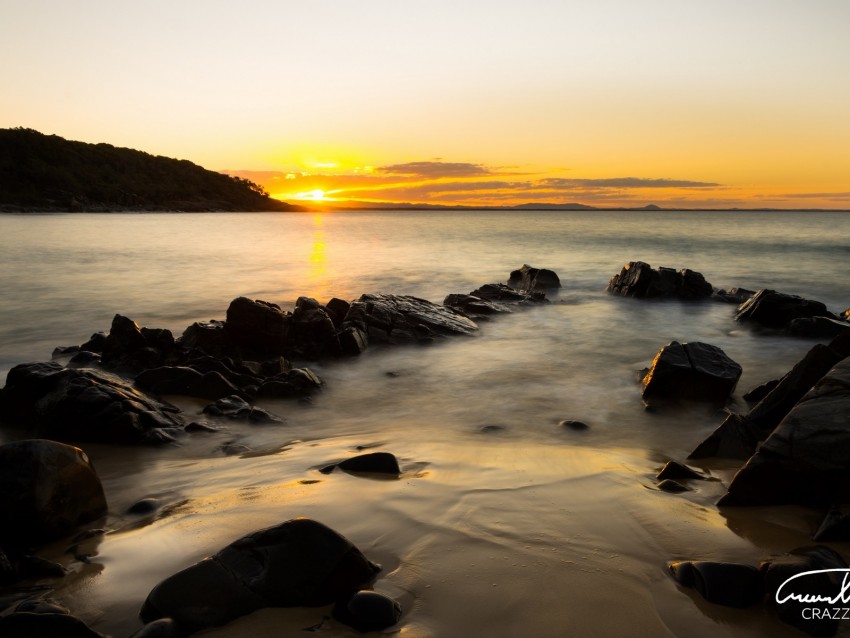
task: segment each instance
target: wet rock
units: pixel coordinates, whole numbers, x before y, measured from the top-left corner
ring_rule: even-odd
[[[820,542],[845,542],[850,541],[850,514],[838,508],[833,508],[828,511],[820,525],[813,536],[813,540]]]
[[[252,362],[237,363],[229,357],[213,357],[192,352],[192,356],[185,358],[185,366],[204,374],[213,372],[217,373],[233,386],[242,390],[249,386],[259,385],[264,377],[276,374],[285,369],[289,369],[289,364],[281,357],[260,363],[254,362],[255,366],[247,365]],[[277,373],[272,370],[282,367]]]
[[[228,341],[239,348],[249,358],[255,358],[251,355],[261,354],[260,358],[285,354],[290,325],[292,318],[291,314],[283,312],[278,305],[260,300],[251,300],[242,296],[233,300],[228,307],[225,326],[225,331]]]
[[[545,291],[561,288],[560,278],[553,270],[536,268],[525,264],[521,268],[511,272],[508,281],[508,285],[521,290],[530,291]]]
[[[80,346],[59,346],[61,347],[55,347],[50,358],[55,359],[76,354],[80,351]]]
[[[712,295],[713,289],[711,284],[707,282],[701,273],[687,269],[676,270],[671,268],[663,267],[654,270],[648,263],[640,261],[632,261],[625,265],[609,282],[607,289],[609,293],[623,296],[639,298],[674,298],[688,300],[707,298]]]
[[[675,580],[684,587],[694,588],[706,600],[712,603],[735,608],[746,608],[762,600],[764,593],[764,583],[762,573],[753,566],[742,564],[707,561],[676,561],[668,564],[668,569]]]
[[[718,347],[700,342],[692,342],[683,344],[673,341],[658,352],[653,361],[650,369],[642,381],[642,395],[645,400],[658,397],[665,398],[720,402],[725,401],[734,389],[742,372],[742,367],[731,359]]]
[[[104,638],[103,635],[93,630],[81,620],[73,616],[65,614],[17,612],[0,617],[0,634],[5,638]]]
[[[288,339],[288,350],[295,356],[308,359],[331,358],[340,356],[340,346],[337,334],[337,329],[328,311],[314,299],[305,297],[299,297],[294,311],[291,317]]]
[[[535,305],[548,302],[544,293],[539,291],[519,291],[507,285],[499,283],[500,284],[487,284],[476,289],[470,292],[469,295],[491,303],[496,302],[502,304],[510,304],[522,306],[526,306]]]
[[[337,298],[331,298],[325,306],[326,311],[330,317],[335,327],[340,328],[345,317],[350,309],[350,303],[344,300]]]
[[[50,613],[70,615],[70,610],[52,599],[28,599],[21,602],[14,607],[14,612],[43,613]]]
[[[73,356],[69,361],[67,365],[70,367],[79,368],[96,366],[100,364],[101,358],[99,354],[90,351],[82,350]]]
[[[785,328],[792,320],[807,317],[831,317],[824,304],[820,302],[782,293],[767,289],[761,289],[737,308],[735,319],[742,322],[749,321],[757,323],[770,328]]]
[[[690,488],[677,481],[668,478],[661,481],[657,484],[658,489],[665,492],[672,493],[682,493],[680,492],[690,491]]]
[[[89,340],[80,346],[80,351],[87,351],[101,354],[106,346],[107,336],[105,332],[99,331],[93,334],[92,334]]]
[[[342,329],[338,334],[341,354],[348,356],[356,356],[365,351],[368,345],[368,338],[365,331],[355,326],[349,326]]]
[[[22,579],[63,578],[66,574],[64,567],[58,563],[44,559],[34,555],[26,554],[18,558],[16,565],[16,570],[17,578]]]
[[[134,321],[117,313],[113,319],[109,333],[106,338],[101,357],[101,364],[111,369],[118,370],[142,370],[159,365],[165,360],[174,348],[174,339],[170,331],[163,329],[140,328]]]
[[[757,403],[766,397],[779,383],[781,379],[772,379],[756,387],[741,396],[746,401],[752,403]]]
[[[106,514],[107,506],[101,483],[86,454],[78,448],[52,441],[38,439],[19,441],[0,445],[0,521],[0,543],[4,548],[29,546],[54,540],[70,534],[79,526]]]
[[[559,422],[559,427],[575,430],[585,430],[589,429],[589,425],[581,421],[567,419]]]
[[[54,362],[19,364],[8,373],[6,387],[2,396],[2,413],[7,420],[28,426],[39,436],[62,441],[90,441],[132,444],[136,443],[155,444],[172,441],[174,433],[183,427],[176,407],[165,404],[112,375],[88,369],[67,369]]]
[[[688,479],[705,480],[706,476],[690,467],[676,461],[671,460],[667,462],[663,468],[656,476],[657,480],[673,479],[674,480]]]
[[[281,419],[262,409],[251,405],[237,395],[233,395],[218,400],[204,407],[203,413],[215,416],[221,416],[236,420],[244,420],[261,423],[270,422],[283,422]]]
[[[743,288],[732,288],[728,290],[729,291],[721,289],[715,291],[712,296],[714,299],[728,303],[733,303],[736,305],[740,305],[749,299],[756,292]]]
[[[177,366],[165,366],[144,371],[135,377],[134,383],[137,387],[160,395],[164,394],[189,396],[213,400],[239,393],[239,389],[232,384],[218,372],[210,372],[203,374],[189,367]]]
[[[850,335],[839,335],[827,346],[820,344],[814,346],[746,415],[730,414],[712,434],[707,437],[687,458],[698,458],[717,457],[747,459],[754,453],[758,444],[766,439],[799,400],[835,365],[850,353]]]
[[[131,635],[130,638],[182,638],[182,634],[176,622],[170,618],[162,618],[147,624],[136,632]]]
[[[188,350],[195,351],[214,357],[220,357],[225,355],[227,351],[227,342],[224,322],[216,320],[211,320],[207,322],[196,322],[187,327],[178,341],[178,345]]]
[[[443,301],[444,305],[460,310],[470,317],[475,317],[480,315],[487,316],[496,314],[513,312],[507,304],[498,302],[485,300],[473,295],[457,294],[450,294]]]
[[[398,623],[402,615],[402,608],[399,602],[385,595],[372,591],[365,590],[355,593],[350,599],[338,601],[332,611],[332,616],[337,620],[361,632],[378,631],[388,628]]]
[[[408,344],[432,340],[434,337],[468,335],[474,334],[478,329],[477,325],[465,316],[450,308],[434,304],[428,301],[411,296],[399,295],[381,295],[365,294],[352,304],[343,324],[343,329],[354,327],[366,334],[370,343]]]
[[[243,537],[212,556],[162,581],[149,594],[139,614],[143,622],[170,617],[175,621],[183,633],[190,633],[229,622],[238,617],[264,607],[319,606],[350,598],[352,594],[371,581],[381,568],[371,562],[347,539],[320,523],[307,519],[294,519]]]
[[[323,381],[313,372],[305,368],[297,368],[267,379],[258,389],[257,395],[261,397],[282,398],[295,398],[308,397],[323,388]]]
[[[349,458],[337,464],[337,467],[348,472],[360,472],[377,473],[399,475],[401,472],[397,459],[393,454],[386,452],[374,452]]]
[[[832,338],[844,332],[850,331],[850,322],[830,318],[817,316],[819,317],[808,317],[793,319],[788,325],[787,330],[790,335],[808,338]]]
[[[811,610],[807,613],[803,613],[804,608],[831,608],[835,606],[824,603],[801,602],[791,599],[786,599],[788,594],[795,593],[802,595],[817,596],[839,600],[842,597],[835,598],[842,590],[841,582],[846,572],[824,572],[802,576],[794,581],[795,585],[782,585],[790,578],[796,575],[818,570],[847,569],[847,565],[843,558],[835,551],[825,546],[816,546],[795,549],[783,557],[763,562],[760,568],[764,576],[766,599],[782,621],[800,630],[815,636],[830,636],[835,634],[839,625],[839,619],[827,617],[815,617]]]
[[[126,514],[133,515],[148,515],[154,513],[162,507],[164,503],[161,499],[150,497],[139,500],[126,510]]]
[[[212,433],[217,432],[220,430],[205,423],[194,421],[185,426],[184,431],[188,433]]]
[[[850,359],[844,359],[816,384],[791,410],[733,478],[726,493],[718,503],[723,506],[797,504],[814,507],[850,502]]]

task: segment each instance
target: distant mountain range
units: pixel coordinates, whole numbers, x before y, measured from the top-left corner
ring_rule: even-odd
[[[30,128],[0,129],[0,211],[178,211],[299,211],[307,209],[270,198],[260,186],[248,180],[208,170],[186,160],[179,160],[106,144],[91,144],[68,140],[55,135],[45,135]]]

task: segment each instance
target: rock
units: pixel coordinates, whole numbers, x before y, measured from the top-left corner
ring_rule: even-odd
[[[365,294],[353,303],[343,323],[343,329],[354,327],[366,334],[370,343],[408,344],[432,340],[436,336],[473,335],[478,329],[477,325],[465,316],[450,308],[437,305],[425,300],[410,296],[400,295],[375,295]]]
[[[665,492],[672,493],[679,493],[687,491],[690,491],[690,488],[672,479],[664,479],[657,484],[658,489]]]
[[[390,474],[398,476],[401,472],[397,459],[393,454],[386,452],[375,452],[352,457],[335,465],[346,472],[356,472]]]
[[[225,329],[228,342],[236,346],[251,359],[253,355],[260,354],[265,357],[285,354],[289,330],[292,318],[291,314],[283,312],[278,305],[268,302],[240,297],[233,300],[228,307]]]
[[[313,372],[305,368],[297,368],[267,379],[258,389],[257,395],[261,397],[286,398],[299,398],[308,397],[323,387],[323,381]]]
[[[756,387],[741,396],[742,398],[749,403],[757,403],[766,397],[779,383],[781,379],[772,379]]]
[[[194,421],[184,426],[184,431],[188,433],[214,433],[220,430],[205,423]]]
[[[641,298],[674,298],[686,300],[706,298],[712,295],[713,289],[711,284],[707,282],[701,273],[687,269],[677,271],[671,268],[662,267],[654,270],[649,264],[639,261],[632,261],[625,265],[620,272],[611,279],[606,290],[610,293],[623,296]]]
[[[471,317],[475,317],[480,315],[487,316],[495,314],[513,312],[507,304],[493,301],[487,301],[473,295],[457,294],[450,294],[443,301],[444,305],[457,309]]]
[[[25,547],[61,538],[71,533],[79,526],[99,518],[106,513],[107,505],[101,483],[86,454],[78,448],[52,441],[38,439],[19,441],[0,445],[0,520],[4,521],[0,528],[0,547]]]
[[[785,328],[792,320],[807,317],[831,317],[824,304],[820,302],[782,293],[767,289],[761,289],[737,308],[735,319],[739,321],[751,321],[770,328]]]
[[[488,302],[497,302],[501,304],[515,304],[521,306],[535,305],[548,302],[544,293],[537,291],[519,291],[507,285],[501,284],[487,284],[476,289],[470,292],[469,295]]]
[[[169,330],[141,328],[132,320],[124,316],[116,314],[113,319],[110,331],[105,341],[101,358],[101,364],[109,368],[119,370],[142,370],[159,365],[164,361],[174,347],[174,339]]]
[[[215,416],[221,416],[236,420],[246,420],[259,423],[270,422],[282,422],[282,419],[273,415],[265,410],[249,404],[243,399],[235,394],[218,400],[204,407],[203,413]]]
[[[66,574],[64,567],[58,563],[44,559],[40,557],[29,554],[25,554],[18,559],[16,569],[18,579],[64,578]]]
[[[825,546],[816,546],[795,549],[783,557],[763,562],[760,568],[763,574],[767,602],[776,612],[780,620],[800,630],[815,636],[830,636],[835,634],[839,625],[839,619],[812,612],[826,609],[832,610],[835,605],[821,602],[801,602],[788,598],[788,594],[794,594],[832,598],[839,604],[843,597],[838,595],[843,591],[841,582],[846,573],[847,565],[843,558],[835,551]],[[820,572],[796,578],[792,583],[783,585],[789,578],[813,571]],[[821,572],[819,570],[845,570],[841,572]],[[808,613],[803,613],[803,609],[809,609]]]
[[[68,362],[68,367],[78,368],[91,367],[99,365],[101,361],[101,356],[93,352],[83,350],[74,355]]]
[[[177,366],[164,366],[144,371],[135,377],[134,383],[137,387],[160,395],[165,394],[188,396],[214,400],[235,394],[240,394],[240,390],[219,373],[214,371],[203,374],[189,367]]]
[[[325,305],[325,309],[333,322],[334,326],[338,329],[340,328],[345,317],[350,309],[350,303],[344,300],[337,298],[333,298]]]
[[[787,327],[788,334],[799,337],[814,338],[832,338],[844,332],[850,331],[850,323],[828,317],[816,316],[818,317],[809,317],[799,318],[791,320]]]
[[[148,497],[140,500],[133,504],[126,510],[126,514],[131,515],[148,515],[153,513],[160,509],[165,503],[162,499],[152,497]]]
[[[62,346],[54,348],[51,357],[54,361],[55,359],[67,356],[77,354],[80,350],[80,346]]]
[[[850,502],[850,359],[844,359],[816,384],[790,411],[732,480],[727,491],[718,504],[724,506],[797,504],[813,507]]]
[[[574,430],[587,430],[590,426],[582,421],[572,420],[567,419],[560,421],[558,425],[563,428],[568,428]]]
[[[754,453],[758,443],[767,437],[802,397],[836,364],[843,359],[850,350],[850,335],[837,337],[827,346],[820,344],[814,346],[746,415],[730,414],[717,429],[692,452],[688,458],[718,457],[747,459]]]
[[[365,590],[355,593],[350,599],[338,601],[332,611],[332,616],[337,620],[361,632],[380,631],[398,623],[402,615],[402,609],[399,602],[385,595],[372,591]]]
[[[708,477],[684,464],[672,460],[667,462],[660,472],[656,476],[656,480],[674,479],[672,480],[685,479],[689,479],[704,480]]]
[[[178,345],[189,350],[197,351],[213,357],[220,357],[225,355],[228,349],[224,322],[215,320],[207,322],[196,322],[187,327],[178,341]]]
[[[728,303],[733,303],[736,305],[740,305],[749,299],[756,292],[743,288],[732,288],[728,290],[729,291],[721,289],[715,291],[712,296],[714,299]]]
[[[288,338],[288,351],[295,356],[308,359],[316,359],[328,357],[338,357],[340,353],[340,346],[336,327],[328,312],[313,299],[300,296],[296,303],[296,307],[291,317]]]
[[[204,374],[212,372],[216,372],[233,386],[242,390],[250,386],[255,386],[261,384],[264,377],[276,374],[285,369],[289,370],[289,365],[283,357],[278,357],[262,363],[252,362],[237,363],[228,357],[214,357],[194,352],[191,356],[187,357],[184,362],[185,366]]]
[[[823,542],[845,542],[850,541],[850,515],[838,508],[833,508],[828,511],[820,525],[812,537],[814,541]]]
[[[546,269],[540,269],[524,264],[520,269],[512,271],[508,281],[508,285],[521,290],[530,291],[545,291],[561,288],[560,280],[558,276],[554,271]]]
[[[73,616],[65,614],[17,612],[0,617],[0,634],[5,638],[104,638],[103,635],[93,630],[81,620]]]
[[[13,612],[44,613],[52,613],[70,615],[70,610],[52,599],[27,599],[18,604],[14,608]]]
[[[130,638],[182,638],[183,634],[181,633],[179,628],[174,620],[170,618],[162,618],[147,624],[136,632],[131,635]]]
[[[137,443],[154,444],[173,441],[172,435],[182,429],[182,421],[177,415],[178,410],[142,392],[114,376],[88,369],[70,369],[53,362],[18,365],[9,371],[5,390],[2,396],[2,413],[7,420],[25,425],[33,430],[38,436],[65,441],[92,441],[114,443]]]
[[[666,398],[721,402],[726,400],[734,389],[742,372],[742,367],[731,359],[718,347],[700,342],[692,342],[683,344],[673,341],[658,352],[653,361],[650,369],[642,381],[642,395],[645,400],[658,397]]]
[[[90,339],[79,347],[81,351],[87,351],[101,354],[106,346],[107,338],[106,333],[100,331],[91,335]]]
[[[149,594],[139,614],[143,622],[169,617],[175,620],[182,633],[192,633],[205,628],[222,625],[238,617],[264,607],[319,606],[350,598],[352,594],[372,581],[380,568],[371,562],[349,541],[328,527],[310,519],[294,519],[243,537],[212,556],[171,576],[157,585]]]
[[[746,608],[760,601],[764,593],[763,577],[759,569],[749,565],[708,561],[676,561],[668,564],[668,569],[675,580],[682,586],[694,588],[706,600],[712,603],[735,608]]]
[[[365,331],[355,326],[349,326],[342,329],[338,334],[341,354],[348,356],[356,356],[365,351],[368,345],[368,338]]]

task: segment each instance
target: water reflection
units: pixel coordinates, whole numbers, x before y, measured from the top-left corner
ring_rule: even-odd
[[[313,217],[313,229],[312,242],[309,257],[309,273],[308,282],[309,294],[321,302],[325,302],[330,298],[327,257],[323,215],[317,212]]]

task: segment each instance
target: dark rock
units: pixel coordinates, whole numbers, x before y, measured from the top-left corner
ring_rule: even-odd
[[[231,396],[222,398],[213,403],[208,405],[203,409],[203,413],[215,416],[221,416],[236,420],[247,420],[253,422],[281,422],[281,419],[262,409],[249,404],[243,399],[235,394]]]
[[[226,456],[235,456],[247,454],[251,452],[251,448],[245,445],[234,442],[229,442],[222,445],[217,449]]]
[[[14,612],[43,613],[50,613],[70,615],[70,610],[52,599],[28,599],[21,602],[14,607]]]
[[[340,346],[341,354],[348,356],[356,356],[365,351],[368,345],[368,338],[365,331],[355,326],[349,326],[342,329],[338,334],[338,339]]]
[[[207,322],[196,322],[186,328],[178,342],[181,347],[200,352],[215,357],[220,357],[225,355],[228,349],[224,322],[215,320]]]
[[[339,330],[350,308],[350,303],[344,300],[337,298],[332,298],[325,306],[326,311],[332,320],[335,327]]]
[[[11,583],[16,579],[16,571],[11,561],[3,549],[0,547],[0,585]]]
[[[781,379],[773,379],[759,385],[743,395],[742,398],[746,401],[752,403],[756,403],[764,399],[779,383]]]
[[[174,339],[169,331],[162,329],[142,329],[132,320],[124,316],[116,314],[113,319],[109,334],[106,338],[100,362],[105,366],[114,369],[141,370],[158,365],[167,357],[174,345]]]
[[[114,376],[88,369],[69,369],[51,362],[18,365],[8,372],[6,388],[2,396],[2,411],[6,419],[30,426],[38,436],[67,441],[91,441],[117,443],[140,443],[153,444],[173,441],[172,434],[182,428],[182,420],[176,415],[177,409],[153,398]]]
[[[718,290],[713,293],[713,298],[728,303],[733,303],[736,305],[740,305],[749,299],[756,292],[743,288],[732,288],[727,291],[722,289]]]
[[[64,567],[58,563],[44,559],[35,555],[27,554],[19,558],[16,566],[18,579],[64,578],[66,574]]]
[[[349,600],[339,600],[332,610],[332,616],[337,620],[361,632],[378,631],[388,628],[398,623],[402,615],[402,608],[399,602],[385,595],[372,591],[365,590],[355,593]]]
[[[820,542],[845,542],[850,541],[850,514],[838,508],[832,508],[827,513],[824,519],[816,531],[813,536],[813,540]]]
[[[820,302],[806,299],[798,296],[781,293],[767,289],[762,289],[738,307],[734,318],[739,321],[752,321],[770,328],[784,328],[794,319],[819,316],[824,317],[831,317],[824,304]]]
[[[623,296],[641,298],[674,298],[688,300],[706,298],[712,295],[713,289],[700,273],[687,269],[677,271],[671,268],[662,267],[654,270],[649,264],[639,261],[633,261],[625,265],[620,272],[611,279],[606,290],[610,293]]]
[[[78,526],[96,519],[106,513],[107,505],[100,481],[86,454],[78,448],[51,441],[38,439],[19,441],[0,445],[0,520],[5,521],[0,527],[0,543],[4,548],[29,546],[54,540],[72,533]]]
[[[742,367],[732,360],[718,347],[700,342],[692,342],[683,344],[673,341],[658,352],[653,361],[650,370],[642,381],[644,399],[659,397],[666,398],[721,402],[726,400],[734,389],[742,372]]]
[[[831,318],[818,316],[819,317],[808,317],[793,319],[788,325],[787,330],[790,335],[809,338],[832,338],[844,332],[850,331],[850,323],[844,321]]]
[[[668,564],[668,569],[675,580],[682,586],[694,588],[706,600],[712,603],[735,608],[746,608],[762,600],[764,593],[763,577],[760,570],[750,565],[707,561],[677,561]]]
[[[134,384],[138,387],[160,395],[165,394],[182,395],[213,400],[240,393],[240,390],[231,383],[218,372],[208,372],[203,374],[189,367],[173,366],[165,366],[141,372],[134,380]]]
[[[774,608],[780,620],[800,630],[815,636],[830,636],[835,634],[839,625],[839,619],[812,613],[804,614],[803,609],[807,608],[832,609],[833,605],[821,602],[802,602],[786,598],[788,594],[794,593],[811,596],[822,596],[826,599],[842,600],[838,593],[843,591],[841,582],[847,572],[821,572],[819,570],[846,570],[847,564],[837,552],[825,546],[816,546],[795,549],[785,556],[762,563],[761,570],[764,575],[765,592],[768,604]],[[799,577],[793,581],[796,586],[782,585],[791,577],[811,571],[820,572]]]
[[[512,271],[509,276],[508,285],[521,290],[532,291],[544,291],[561,288],[560,280],[558,276],[554,271],[547,269],[540,269],[524,264],[520,269]]]
[[[426,341],[436,336],[472,335],[478,330],[477,325],[459,312],[447,307],[437,305],[425,300],[410,296],[398,295],[375,295],[365,294],[353,303],[343,323],[343,329],[353,326],[366,334],[370,343],[406,344]]]
[[[457,309],[472,317],[480,315],[488,316],[495,314],[513,312],[507,304],[499,302],[485,300],[473,295],[457,294],[450,294],[443,301],[444,305]]]
[[[127,514],[132,515],[148,515],[154,513],[162,507],[164,503],[161,499],[149,497],[138,501],[129,507],[126,511]]]
[[[686,479],[706,480],[706,476],[690,467],[676,461],[671,460],[667,462],[660,472],[656,476],[656,480],[675,479],[673,480]]]
[[[267,367],[266,363],[247,362],[238,363],[227,357],[218,358],[194,352],[192,356],[185,358],[185,366],[204,374],[212,372],[218,373],[232,385],[243,390],[248,386],[260,384],[264,376],[271,376],[263,370],[275,368],[275,359],[270,360]],[[281,357],[277,357],[277,366],[288,369],[288,363]],[[247,364],[254,363],[254,367]]]
[[[77,354],[80,350],[80,346],[63,346],[63,347],[55,347],[50,358],[55,359],[62,357]]]
[[[470,292],[469,295],[488,302],[497,302],[501,304],[514,304],[522,306],[535,305],[548,302],[544,293],[539,291],[519,291],[507,285],[499,283],[500,284],[487,284],[477,289]]]
[[[294,356],[309,359],[336,357],[340,356],[340,346],[337,334],[337,329],[332,319],[325,309],[319,305],[316,300],[300,296],[290,320],[287,350]]]
[[[850,358],[839,363],[800,400],[734,477],[719,505],[763,505],[796,504],[818,507],[836,503],[850,502]]]
[[[730,414],[717,429],[690,454],[689,458],[721,457],[747,459],[754,453],[758,443],[767,437],[802,397],[836,364],[846,356],[844,352],[849,349],[846,336],[838,336],[827,346],[819,344],[814,346],[776,385],[772,390],[745,415]]]
[[[687,491],[690,491],[690,488],[672,479],[664,479],[657,484],[658,489],[665,492],[672,493],[679,493]]]
[[[385,474],[399,475],[401,472],[397,459],[393,454],[386,452],[375,452],[349,458],[337,464],[337,467],[348,472],[380,473]]]
[[[258,388],[257,395],[262,397],[285,398],[295,398],[308,397],[322,388],[323,382],[315,373],[305,368],[297,368],[268,379]]]
[[[182,632],[189,633],[224,624],[238,617],[264,607],[316,606],[325,605],[350,596],[373,579],[381,568],[370,562],[350,541],[320,523],[307,519],[295,519],[241,538],[212,556],[162,581],[149,594],[139,614],[143,622],[169,617],[174,619]]]
[[[91,335],[90,339],[79,347],[81,351],[88,351],[100,354],[106,346],[107,338],[106,333],[100,331]]]
[[[228,341],[242,350],[251,359],[256,354],[266,357],[285,354],[291,319],[291,314],[283,312],[278,305],[260,300],[251,300],[242,296],[233,300],[228,307],[225,328]]]
[[[97,366],[101,361],[101,357],[99,354],[85,350],[82,350],[73,356],[68,363],[68,367],[79,368]]]
[[[568,428],[574,430],[585,430],[589,429],[589,425],[581,421],[573,420],[563,420],[558,423],[559,427]]]
[[[103,635],[93,630],[81,620],[71,615],[62,614],[18,612],[0,617],[0,634],[5,638],[104,638]]]
[[[105,341],[103,353],[103,359],[108,362],[148,346],[147,342],[138,325],[130,319],[117,313],[113,318],[110,330]]]
[[[136,632],[131,635],[130,638],[182,638],[182,634],[176,622],[170,618],[161,618],[147,624]]]
[[[184,431],[188,433],[212,433],[217,432],[220,430],[205,423],[197,422],[191,422],[185,426]]]

